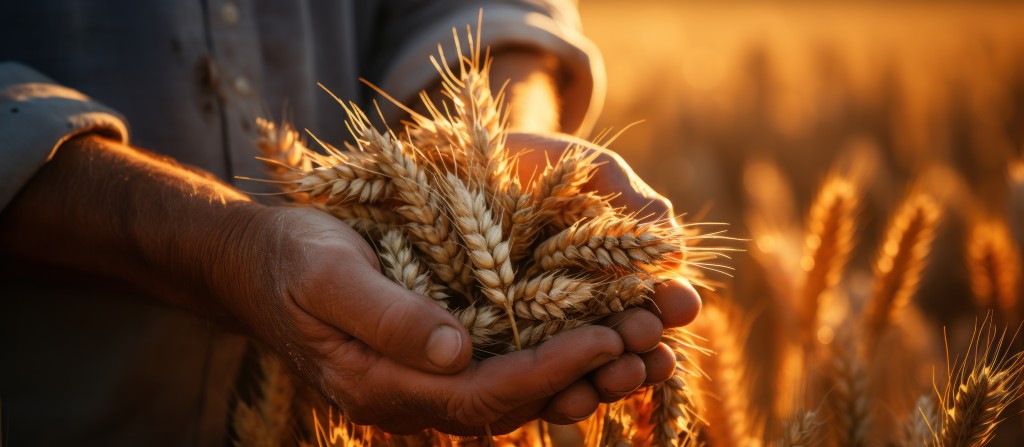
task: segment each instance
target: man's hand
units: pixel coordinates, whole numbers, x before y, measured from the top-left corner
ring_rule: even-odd
[[[432,427],[454,434],[481,434],[488,423],[494,433],[504,433],[540,416],[562,422],[580,419],[595,411],[598,395],[575,384],[583,375],[623,355],[623,340],[617,332],[605,327],[587,328],[557,337],[537,348],[480,361],[471,361],[472,346],[468,334],[448,312],[426,297],[415,294],[381,275],[373,251],[354,231],[326,213],[304,208],[265,208],[240,220],[241,229],[226,243],[216,276],[221,278],[214,291],[244,323],[291,361],[294,368],[358,424],[375,424],[390,432],[405,433]]]

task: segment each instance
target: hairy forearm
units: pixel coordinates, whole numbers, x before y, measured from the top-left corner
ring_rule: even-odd
[[[246,196],[206,175],[185,168],[169,160],[96,136],[85,136],[67,142],[0,215],[0,256],[15,261],[25,261],[48,272],[77,273],[118,283],[201,314],[222,317],[223,311],[209,297],[210,262],[223,248],[216,242],[227,238],[221,234],[244,224],[245,209],[257,207]]]

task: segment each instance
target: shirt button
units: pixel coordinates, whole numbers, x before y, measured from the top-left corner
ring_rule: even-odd
[[[234,79],[233,85],[236,92],[243,96],[248,95],[251,91],[251,87],[249,81],[245,77],[239,76]]]
[[[224,23],[229,26],[233,26],[237,24],[240,18],[240,12],[239,8],[235,2],[228,1],[223,3],[221,9],[221,18]]]

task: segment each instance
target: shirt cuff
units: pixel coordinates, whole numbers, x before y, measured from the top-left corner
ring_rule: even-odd
[[[91,132],[97,132],[127,144],[128,132],[125,122],[120,115],[77,91],[58,85],[51,80],[26,66],[11,62],[0,62],[0,142],[0,193],[0,210],[6,207],[33,176],[52,156],[62,143],[75,136]]]
[[[567,82],[561,83],[560,92],[562,129],[567,133],[585,136],[592,130],[604,101],[606,82],[603,60],[597,47],[579,31],[578,23],[555,19],[537,11],[511,5],[489,5],[484,9],[480,29],[483,46],[491,48],[492,53],[504,47],[533,47],[557,57]],[[452,32],[453,25],[458,31],[465,51],[464,25],[477,23],[480,7],[474,6],[458,9],[436,24],[426,28],[411,40],[411,44],[399,52],[393,64],[386,71],[380,88],[401,102],[415,99],[418,92],[437,81],[438,73],[427,57],[437,54],[438,43],[444,45],[446,61],[450,66],[456,64],[458,56],[454,50]]]

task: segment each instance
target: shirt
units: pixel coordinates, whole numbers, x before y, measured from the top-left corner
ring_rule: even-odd
[[[262,177],[256,156],[254,118],[286,113],[298,128],[308,128],[327,141],[340,141],[344,132],[342,109],[315,85],[319,81],[340,97],[368,106],[375,95],[357,81],[362,76],[401,100],[411,101],[419,90],[436,82],[436,73],[428,58],[443,43],[450,63],[455,56],[452,29],[475,25],[483,7],[482,40],[495,52],[507,47],[532,47],[557,56],[564,70],[562,128],[587,132],[603,99],[604,77],[599,53],[584,36],[572,0],[469,1],[271,0],[93,0],[18,1],[0,8],[0,200],[2,210],[69,136],[96,131],[206,170],[248,192],[262,187],[235,177]],[[26,279],[5,271],[0,311],[0,402],[4,441],[10,445],[72,443],[78,445],[219,445],[225,442],[234,383],[246,343],[245,338],[218,330],[205,320],[140,297],[96,290],[58,278]]]

